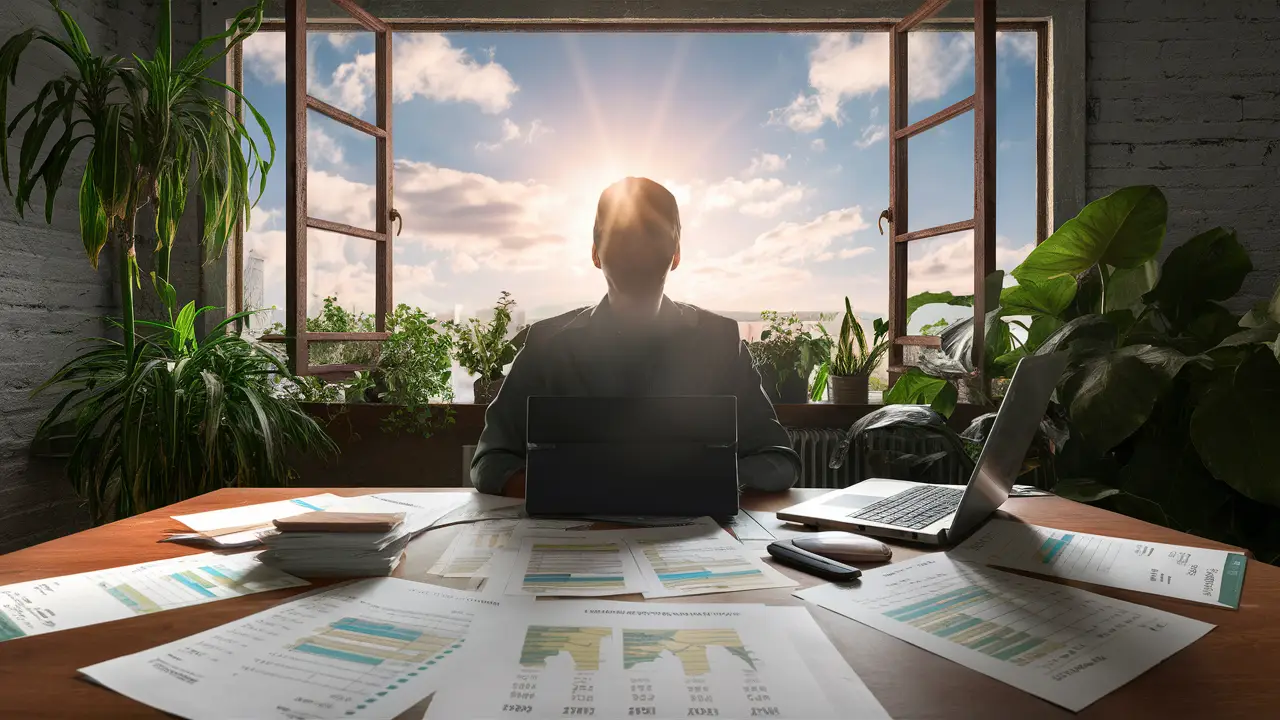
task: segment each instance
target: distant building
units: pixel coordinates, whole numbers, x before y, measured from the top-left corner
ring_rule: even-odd
[[[263,257],[255,250],[250,250],[246,255],[243,273],[243,310],[255,310],[264,308],[264,268],[265,262]]]

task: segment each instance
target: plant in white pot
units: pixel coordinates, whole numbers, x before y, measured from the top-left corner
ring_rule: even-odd
[[[813,385],[811,398],[818,401],[829,386],[831,402],[835,404],[867,404],[869,378],[884,357],[889,347],[887,322],[878,318],[873,321],[874,339],[869,346],[862,327],[846,297],[844,314],[838,339],[833,345],[831,356],[819,369]]]
[[[462,323],[451,321],[444,324],[453,335],[456,360],[463,369],[477,378],[474,383],[475,403],[486,404],[494,400],[501,385],[505,367],[513,361],[516,354],[523,344],[528,328],[522,328],[509,340],[507,336],[512,320],[511,308],[516,304],[508,291],[502,291],[494,309],[494,317],[488,322],[473,317]]]

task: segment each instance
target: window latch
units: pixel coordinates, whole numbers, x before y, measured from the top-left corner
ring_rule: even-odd
[[[389,214],[389,219],[394,223],[396,223],[396,228],[395,235],[399,236],[403,226],[403,220],[401,215],[396,209],[392,208]]]
[[[881,235],[884,235],[883,221],[887,220],[890,224],[890,229],[892,230],[893,217],[891,209],[885,209],[880,213],[877,225]]]

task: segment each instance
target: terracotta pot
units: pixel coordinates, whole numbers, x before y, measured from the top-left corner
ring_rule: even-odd
[[[491,403],[498,393],[505,377],[501,376],[495,379],[489,380],[480,377],[473,383],[474,393],[474,403],[479,404],[487,404]]]
[[[785,378],[779,383],[776,369],[772,366],[764,366],[759,369],[763,388],[770,400],[776,404],[801,404],[809,402],[808,387],[807,380],[792,370],[788,370]]]
[[[830,389],[830,396],[832,404],[855,405],[864,405],[868,403],[868,375],[853,375],[851,376],[830,376],[828,380]]]

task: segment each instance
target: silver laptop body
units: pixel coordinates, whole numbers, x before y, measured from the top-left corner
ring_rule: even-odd
[[[941,485],[873,478],[777,512],[780,520],[883,537],[939,545],[961,542],[1007,500],[1055,387],[1069,360],[1064,352],[1026,358],[1019,362],[968,485]]]

